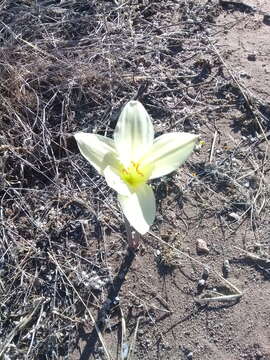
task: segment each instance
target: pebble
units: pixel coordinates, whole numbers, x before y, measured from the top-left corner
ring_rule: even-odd
[[[204,268],[201,278],[205,280],[207,280],[209,276],[209,272],[208,268]]]
[[[205,285],[206,281],[204,279],[200,279],[198,282],[198,288],[203,288]]]
[[[256,360],[262,359],[263,358],[263,354],[259,349],[256,353]]]
[[[155,257],[158,257],[156,258],[160,257],[161,253],[161,252],[158,248],[154,253]]]
[[[197,239],[196,244],[197,253],[198,255],[209,254],[209,250],[206,243],[203,239]]]
[[[116,305],[118,305],[120,301],[120,299],[117,295],[113,300],[113,304]]]
[[[237,213],[232,212],[228,214],[230,218],[235,219],[233,220],[239,221],[241,219],[241,215],[240,217]]]
[[[227,278],[229,274],[230,270],[230,265],[229,260],[224,260],[222,269],[223,275],[226,279]]]
[[[265,14],[263,18],[263,23],[267,25],[270,25],[270,15],[266,14]]]
[[[256,61],[256,55],[254,54],[248,54],[247,59],[250,61]]]
[[[250,74],[246,73],[248,72],[242,71],[239,73],[240,77],[250,79],[251,78]]]

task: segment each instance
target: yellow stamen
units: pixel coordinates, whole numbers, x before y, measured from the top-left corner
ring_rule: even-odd
[[[130,166],[126,168],[123,167],[120,174],[121,178],[132,187],[136,187],[141,184],[146,182],[147,181],[147,177],[145,173],[140,169],[140,167],[139,163],[134,163],[136,162],[131,161]]]

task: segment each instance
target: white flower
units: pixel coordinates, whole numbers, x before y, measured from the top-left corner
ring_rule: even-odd
[[[108,185],[118,193],[118,199],[124,214],[129,222],[139,233],[144,234],[148,231],[154,220],[156,211],[156,203],[154,194],[152,188],[147,184],[148,180],[160,177],[169,173],[175,170],[184,163],[193,150],[198,137],[196,135],[187,133],[170,133],[162,135],[154,139],[154,132],[152,123],[150,117],[142,104],[138,101],[130,101],[124,107],[120,115],[114,134],[114,139],[95,134],[81,133],[74,134],[81,153],[100,174],[104,176]]]

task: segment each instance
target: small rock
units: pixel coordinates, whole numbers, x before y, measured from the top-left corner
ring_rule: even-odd
[[[148,338],[147,340],[146,338],[145,343],[147,347],[150,346],[151,342]]]
[[[264,159],[265,154],[263,153],[265,152],[259,152],[257,155],[258,160],[260,160]]]
[[[209,276],[209,272],[208,268],[204,268],[201,278],[204,280],[207,280]]]
[[[266,14],[265,14],[263,18],[263,23],[267,25],[270,25],[270,15]]]
[[[256,61],[256,54],[248,54],[247,59],[250,61]]]
[[[239,73],[240,77],[250,79],[251,78],[250,74],[246,73],[248,72],[242,71]]]
[[[209,253],[209,250],[206,243],[203,239],[197,239],[196,244],[197,254],[200,255],[206,254],[205,255]]]
[[[120,299],[117,295],[113,300],[113,305],[118,305],[120,301]]]
[[[161,252],[158,248],[154,253],[155,257],[158,258],[161,256]]]
[[[201,289],[205,286],[206,281],[204,279],[200,279],[198,282],[198,288]]]
[[[194,359],[193,358],[193,352],[189,352],[187,355],[187,359],[190,360]]]
[[[230,218],[235,220],[238,221],[241,219],[241,215],[240,217],[237,213],[232,212],[228,214]]]
[[[230,270],[230,265],[229,260],[224,260],[222,269],[223,275],[226,279],[227,278],[229,274]]]

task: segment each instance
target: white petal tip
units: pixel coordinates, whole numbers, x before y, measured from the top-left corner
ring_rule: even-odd
[[[124,214],[130,224],[136,231],[142,235],[146,234],[149,230],[154,221],[156,210],[156,206],[154,194],[152,188],[148,185],[142,185],[130,196],[123,196],[118,194],[118,199]]]

